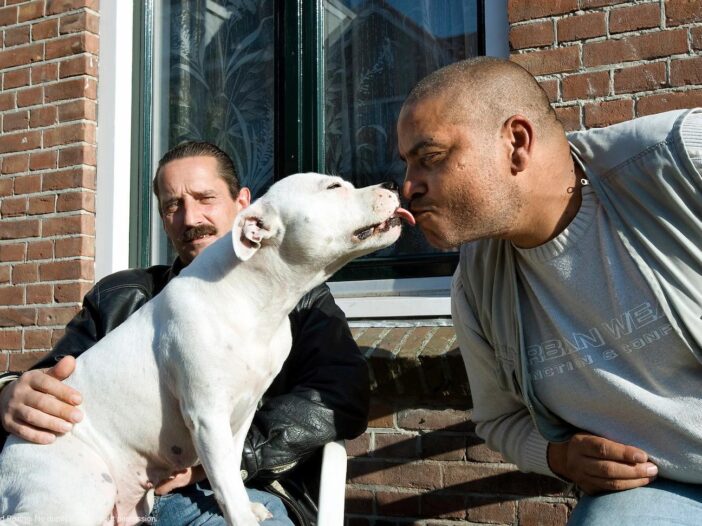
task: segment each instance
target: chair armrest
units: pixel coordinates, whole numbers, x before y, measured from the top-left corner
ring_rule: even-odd
[[[337,441],[326,444],[323,449],[318,512],[317,526],[343,526],[344,520],[345,492],[346,483],[347,455],[344,441]]]

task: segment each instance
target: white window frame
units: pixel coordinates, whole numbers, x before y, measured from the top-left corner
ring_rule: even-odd
[[[97,161],[95,262],[96,280],[114,272],[129,268],[129,218],[130,205],[132,118],[133,32],[133,0],[101,2],[99,28],[100,46],[98,78]]]
[[[330,282],[329,286],[337,302],[349,319],[424,317],[441,317],[450,315],[450,298],[451,276],[445,277],[337,282]],[[504,58],[509,58],[508,36],[509,26],[507,14],[507,0],[485,0],[485,41],[486,55]]]

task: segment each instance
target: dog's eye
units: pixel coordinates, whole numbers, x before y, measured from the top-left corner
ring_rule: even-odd
[[[331,183],[327,188],[327,189],[331,189],[340,188],[342,185],[339,183]]]

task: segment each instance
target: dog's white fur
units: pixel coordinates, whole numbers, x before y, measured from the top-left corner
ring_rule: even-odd
[[[277,182],[263,197],[238,214],[232,232],[213,243],[157,296],[78,359],[76,370],[66,382],[82,393],[84,420],[50,445],[36,445],[10,436],[0,458],[0,518],[0,524],[64,524],[93,526],[99,524],[132,524],[148,513],[147,496],[152,485],[180,469],[202,463],[226,519],[237,526],[253,526],[262,515],[251,509],[239,473],[243,443],[258,401],[279,371],[292,345],[287,315],[306,292],[322,282],[351,259],[389,245],[399,237],[400,227],[387,219],[402,214],[396,192],[377,186],[358,189],[339,178],[314,174],[296,174]],[[361,228],[380,223],[367,238],[353,235]]]

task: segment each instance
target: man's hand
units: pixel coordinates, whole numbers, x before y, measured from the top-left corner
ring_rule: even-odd
[[[648,455],[640,449],[622,444],[597,436],[579,432],[566,443],[550,443],[548,449],[548,460],[551,470],[558,475],[572,481],[589,496],[606,491],[619,491],[647,485],[655,478],[658,472],[656,465],[648,461]]]
[[[155,493],[158,495],[164,495],[176,489],[205,480],[206,477],[204,469],[200,464],[191,468],[187,468],[172,475],[167,479],[158,483],[155,489]]]
[[[49,369],[27,371],[0,391],[0,423],[7,432],[37,444],[47,444],[53,442],[57,435],[70,431],[73,425],[82,419],[82,413],[75,406],[81,403],[81,396],[79,392],[61,382],[73,373],[75,366],[75,358],[66,356]]]

